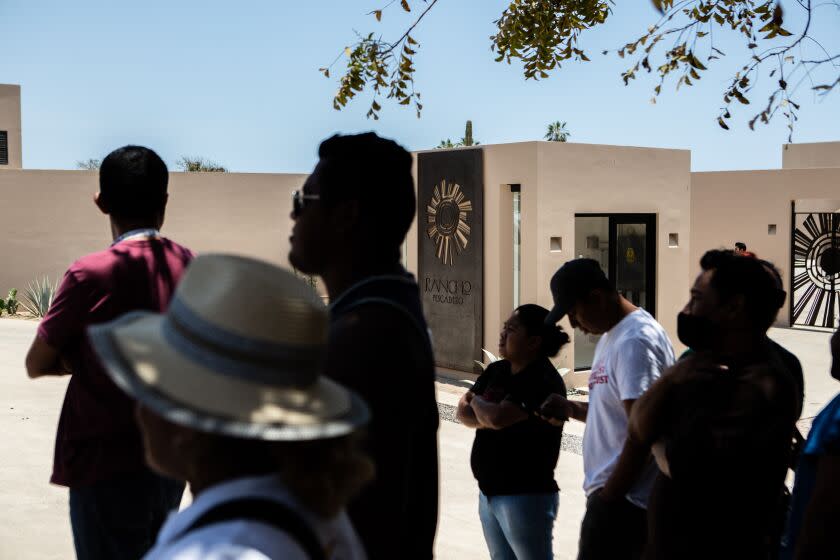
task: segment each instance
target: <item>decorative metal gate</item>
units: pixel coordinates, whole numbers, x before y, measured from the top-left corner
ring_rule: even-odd
[[[827,328],[832,329],[837,328],[840,317],[840,213],[799,213],[793,212],[791,295],[790,322],[792,326]]]

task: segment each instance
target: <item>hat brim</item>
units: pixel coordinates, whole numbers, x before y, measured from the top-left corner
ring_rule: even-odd
[[[304,387],[280,387],[241,379],[212,369],[189,358],[172,346],[163,333],[163,315],[145,312],[133,312],[110,323],[93,326],[89,329],[89,338],[107,373],[120,388],[143,405],[169,421],[201,431],[248,439],[280,441],[300,441],[332,438],[347,435],[369,422],[369,410],[363,400],[353,392],[322,376],[314,384]]]
[[[544,323],[548,325],[554,326],[566,315],[568,310],[564,306],[555,305],[546,317]]]

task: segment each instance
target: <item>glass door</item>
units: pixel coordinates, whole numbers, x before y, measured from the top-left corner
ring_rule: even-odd
[[[575,258],[591,258],[597,260],[608,277],[622,296],[655,316],[656,242],[656,214],[581,214],[576,216],[575,229]],[[574,333],[574,365],[576,371],[591,369],[599,336],[586,334],[576,329]]]
[[[611,232],[614,243],[615,250],[611,252],[610,270],[607,275],[613,280],[618,292],[636,306],[640,307],[655,315],[655,215],[627,216],[617,215],[611,217]]]

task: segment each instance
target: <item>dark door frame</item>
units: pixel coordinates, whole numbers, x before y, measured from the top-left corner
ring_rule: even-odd
[[[657,232],[656,227],[657,213],[576,213],[574,218],[599,217],[609,219],[609,271],[605,271],[609,277],[611,272],[616,271],[617,257],[617,226],[625,224],[644,224],[646,228],[646,254],[653,258],[647,258],[646,269],[646,277],[648,293],[648,304],[645,309],[651,316],[656,317],[657,282],[657,263],[658,259],[657,246]],[[614,278],[610,277],[610,281],[615,284]]]

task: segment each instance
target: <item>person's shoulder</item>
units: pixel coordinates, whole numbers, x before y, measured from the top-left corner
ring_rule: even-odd
[[[510,362],[504,359],[500,359],[495,361],[488,364],[483,373],[483,375],[491,376],[504,375],[510,373]]]
[[[642,314],[634,313],[635,317],[630,316],[631,322],[623,326],[622,332],[616,341],[617,345],[623,347],[642,347],[657,350],[664,350],[673,353],[671,342],[663,326],[650,315],[646,313]]]
[[[541,380],[544,387],[554,393],[561,393],[565,395],[567,389],[563,377],[549,358],[546,358],[541,361],[540,368]]]
[[[792,353],[775,341],[771,339],[767,339],[769,340],[771,350],[775,352],[785,367],[795,371],[797,370],[801,371],[802,369],[801,364],[797,357]]]
[[[288,534],[262,523],[242,519],[221,522],[193,531],[187,536],[165,546],[153,549],[146,558],[150,560],[270,560],[274,558],[287,558],[295,560],[306,560],[307,556],[301,546]]]
[[[396,303],[376,300],[362,302],[342,312],[333,318],[330,331],[335,335],[357,337],[366,337],[373,336],[399,340],[408,340],[410,333],[419,332],[420,326],[410,312]]]
[[[183,257],[189,261],[195,258],[196,254],[193,250],[167,237],[161,237],[160,241],[168,251]]]
[[[87,282],[94,281],[108,274],[119,260],[119,256],[114,253],[113,248],[103,250],[87,254],[74,261],[68,268],[66,275],[71,277],[78,282]]]

